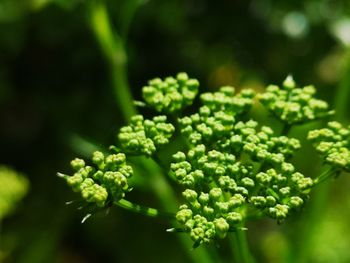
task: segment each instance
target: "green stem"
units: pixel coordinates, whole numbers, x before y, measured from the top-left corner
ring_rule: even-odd
[[[325,181],[335,174],[337,171],[336,169],[332,168],[329,169],[324,172],[319,176],[315,179],[314,178],[314,182],[313,186],[316,186]]]
[[[151,217],[158,217],[163,216],[167,217],[174,218],[175,214],[171,213],[161,212],[157,209],[144,206],[133,203],[125,199],[122,199],[113,203],[116,205],[132,212],[144,215]]]
[[[233,237],[230,237],[231,241],[231,244],[234,248],[234,259],[236,263],[254,263],[255,261],[250,251],[249,246],[247,241],[246,230],[237,229],[234,233],[233,231]]]
[[[127,56],[122,38],[113,30],[109,16],[106,7],[104,0],[90,0],[88,3],[88,14],[91,28],[95,35],[97,41],[108,64],[111,77],[115,99],[120,107],[124,120],[129,120],[131,116],[135,115],[137,112],[133,104],[133,99],[129,88],[127,76]]]
[[[287,123],[284,123],[283,126],[281,133],[281,135],[287,136],[289,132],[292,127],[292,125]]]

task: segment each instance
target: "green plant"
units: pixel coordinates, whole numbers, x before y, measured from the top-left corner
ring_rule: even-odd
[[[235,253],[237,262],[254,262],[245,239],[246,223],[251,220],[269,217],[281,223],[296,211],[300,210],[307,201],[313,188],[325,180],[350,170],[349,128],[343,128],[338,122],[329,122],[327,128],[309,131],[308,137],[324,161],[324,172],[316,178],[311,178],[302,174],[293,163],[293,156],[303,151],[301,141],[287,135],[292,127],[331,116],[335,112],[330,110],[327,102],[315,98],[316,89],[312,86],[297,87],[292,77],[288,76],[281,87],[269,85],[264,93],[256,95],[253,90],[243,90],[237,93],[233,87],[225,86],[214,92],[201,93],[199,97],[201,105],[197,111],[189,116],[184,114],[185,107],[192,105],[198,92],[199,82],[188,77],[186,73],[180,73],[175,77],[168,77],[163,80],[158,78],[152,80],[142,90],[144,102],[137,102],[138,106],[153,109],[155,117],[147,119],[141,115],[131,117],[130,124],[120,129],[117,143],[110,147],[110,153],[94,152],[92,157],[91,166],[81,159],[74,159],[71,164],[75,172],[72,176],[59,173],[75,191],[80,193],[91,212],[114,205],[153,217],[165,215],[177,220],[168,232],[184,232],[189,234],[195,248],[205,243],[211,243],[224,238],[232,233],[236,240],[236,249]],[[161,212],[157,209],[145,207],[125,199],[128,192],[132,190],[130,179],[133,173],[132,165],[127,164],[128,157],[144,156],[157,162],[164,174],[169,179],[182,187],[182,202],[177,211]],[[254,121],[250,112],[252,108],[262,106],[283,125],[281,131],[276,131],[267,125]],[[164,158],[161,150],[177,137],[181,137],[182,143],[174,145],[179,150],[172,153],[172,158]],[[140,162],[152,162],[141,158]]]
[[[26,195],[29,187],[29,183],[26,177],[10,168],[2,165],[0,167],[0,221],[5,217],[12,213],[18,204],[21,199]]]

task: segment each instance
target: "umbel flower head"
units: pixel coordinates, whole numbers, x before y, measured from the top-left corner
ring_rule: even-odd
[[[326,163],[339,170],[350,171],[350,126],[347,128],[344,127],[338,122],[333,121],[328,123],[327,128],[324,128],[310,131],[308,135],[308,139],[312,142],[315,147],[317,151],[323,158]]]
[[[328,178],[328,173],[321,175],[314,180],[302,174],[292,163],[292,157],[301,147],[300,141],[286,135],[291,125],[309,122],[331,114],[327,103],[314,97],[316,89],[312,86],[297,88],[292,77],[287,77],[281,88],[270,84],[265,93],[258,95],[259,100],[275,117],[285,123],[284,132],[276,134],[270,126],[260,124],[249,116],[249,112],[255,101],[255,92],[248,90],[236,92],[235,88],[228,86],[222,87],[216,92],[208,92],[200,95],[201,107],[191,115],[183,116],[184,107],[191,105],[198,92],[199,81],[190,78],[184,73],[180,73],[175,77],[169,77],[163,80],[155,78],[142,90],[145,103],[163,115],[145,119],[141,114],[131,118],[129,125],[122,127],[118,135],[118,151],[125,152],[106,156],[99,152],[94,152],[92,160],[93,166],[86,165],[82,159],[74,159],[71,164],[75,172],[72,176],[62,175],[75,192],[79,192],[86,201],[101,207],[111,203],[156,215],[161,214],[155,209],[145,209],[138,205],[133,205],[125,199],[121,200],[130,189],[128,180],[132,174],[132,168],[125,163],[125,155],[143,155],[161,161],[157,152],[169,142],[175,133],[175,126],[179,129],[176,134],[182,136],[186,143],[174,154],[170,166],[170,175],[182,188],[183,203],[179,207],[175,217],[180,226],[177,230],[188,233],[196,246],[226,237],[229,232],[240,231],[251,218],[269,217],[281,223],[304,205],[313,186]],[[309,132],[309,138],[328,164],[336,166],[338,170],[350,171],[349,136],[349,129],[343,128],[339,123],[331,122],[326,129],[317,130]],[[164,162],[161,169],[166,170]]]
[[[86,165],[84,160],[77,158],[71,161],[71,165],[75,173],[71,176],[60,174],[67,182],[74,192],[78,192],[84,200],[90,203],[95,204],[99,207],[104,207],[107,202],[116,202],[124,197],[126,193],[130,191],[128,183],[128,179],[132,176],[133,172],[132,167],[126,164],[126,159],[125,154],[121,153],[115,154],[111,154],[106,156],[101,152],[97,151],[93,153],[92,160],[93,166]]]
[[[159,78],[152,79],[148,82],[148,86],[143,87],[142,92],[143,98],[147,104],[153,108],[157,111],[163,113],[175,113],[181,111],[185,107],[191,105],[198,92],[199,82],[195,79],[190,79],[186,73],[178,73],[176,78],[172,77],[168,77],[163,80]]]
[[[17,172],[12,169],[5,166],[0,166],[0,220],[12,212],[16,207],[19,201],[24,197],[27,192],[29,187],[29,183],[27,179],[21,174]]]
[[[275,116],[282,121],[290,125],[303,123],[327,116],[334,113],[333,111],[329,111],[329,107],[327,102],[314,98],[316,91],[315,87],[311,85],[301,88],[297,88],[292,76],[288,76],[283,83],[282,88],[275,85],[269,85],[264,93],[259,96],[260,102]]]

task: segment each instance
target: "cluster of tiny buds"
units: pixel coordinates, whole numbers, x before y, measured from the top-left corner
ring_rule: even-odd
[[[235,92],[235,88],[230,86],[224,86],[219,89],[219,91],[213,93],[211,92],[201,94],[200,98],[203,104],[203,105],[207,106],[210,110],[217,112],[218,111],[224,111],[231,114],[236,115],[243,113],[249,110],[254,102],[255,92],[250,89],[246,89],[237,94]]]
[[[308,133],[308,139],[312,142],[316,149],[324,159],[325,162],[337,169],[343,169],[349,172],[350,170],[350,126],[347,128],[344,127],[338,122],[333,121],[328,123],[327,128],[317,129],[319,130],[313,130]]]
[[[219,92],[209,93],[211,92],[205,93],[200,96],[203,106],[199,109],[198,113],[180,118],[179,121],[181,132],[188,140],[191,144],[195,145],[201,143],[205,143],[209,141],[215,141],[218,139],[228,135],[232,130],[236,121],[235,116],[246,112],[251,108],[255,94],[252,90],[247,89],[242,91],[238,94],[235,94],[235,88],[228,86],[219,89]]]
[[[115,202],[121,199],[125,196],[125,193],[130,191],[128,183],[128,179],[132,176],[133,172],[132,167],[126,164],[126,158],[123,153],[111,154],[106,156],[101,152],[97,151],[93,153],[92,160],[93,166],[86,165],[84,160],[76,158],[77,159],[72,160],[71,165],[75,173],[71,176],[60,174],[67,182],[75,192],[79,192],[84,200],[90,203],[96,204],[99,207],[104,207],[107,201]]]
[[[254,103],[255,92],[251,90],[243,90],[238,94],[233,87],[225,86],[214,92],[203,93],[200,97],[202,105],[197,112],[191,115],[178,118],[179,128],[182,136],[186,138],[190,149],[174,153],[170,168],[170,175],[183,187],[184,204],[180,206],[176,216],[182,230],[190,234],[195,246],[225,237],[227,233],[241,229],[249,218],[256,216],[268,216],[281,223],[294,211],[301,208],[308,198],[311,188],[319,182],[308,177],[297,171],[290,161],[296,151],[301,148],[300,140],[283,135],[277,137],[269,126],[260,126],[256,121],[249,119],[248,112]],[[131,167],[126,164],[125,154],[121,153],[104,156],[101,152],[94,152],[92,159],[94,167],[86,165],[82,159],[74,159],[71,164],[75,172],[73,176],[62,175],[73,190],[80,193],[83,199],[100,207],[104,207],[109,202],[121,202],[126,192],[131,191],[127,181],[133,172]],[[291,125],[305,123],[332,114],[326,102],[313,97],[316,92],[313,86],[297,88],[292,76],[288,76],[281,87],[273,85],[268,86],[266,92],[258,96],[261,103],[289,129]],[[120,151],[130,155],[142,155],[155,157],[158,150],[168,144],[175,131],[175,127],[168,121],[165,115],[157,116],[152,119],[146,119],[141,115],[136,115],[131,118],[129,125],[121,128],[118,137]],[[145,104],[164,114],[179,117],[184,107],[191,105],[198,92],[199,82],[195,79],[190,79],[185,72],[174,77],[152,79],[142,90]],[[350,128],[343,128],[338,122],[330,122],[327,128],[311,131],[308,136],[327,163],[350,172]]]
[[[196,190],[187,189],[182,193],[187,202],[187,205],[182,205],[176,215],[176,218],[179,223],[183,224],[185,231],[189,232],[191,237],[195,244],[195,246],[204,243],[208,243],[217,238],[224,238],[228,232],[238,228],[242,221],[242,216],[241,205],[245,202],[245,198],[240,194],[234,194],[226,203],[224,200],[224,194],[222,190],[214,187],[207,193],[202,192],[198,193]]]
[[[142,115],[136,115],[131,118],[129,125],[121,128],[118,137],[121,148],[125,153],[136,155],[142,155],[151,156],[161,147],[169,143],[169,140],[173,134],[175,130],[174,126],[170,123],[167,123],[167,117],[163,115],[155,117],[151,120],[144,119]]]
[[[142,92],[143,98],[147,104],[153,108],[157,111],[163,113],[175,113],[181,111],[185,107],[191,105],[196,96],[198,92],[199,82],[195,79],[190,79],[186,73],[178,73],[176,78],[172,77],[168,77],[163,80],[159,78],[154,79],[149,81],[148,86],[143,87]]]
[[[314,86],[306,86],[302,88],[296,88],[296,84],[291,76],[288,76],[283,83],[282,89],[274,84],[267,87],[266,92],[259,95],[260,102],[275,116],[282,121],[290,125],[303,123],[333,114],[333,112],[328,109],[329,107],[327,102],[314,98],[316,91]]]
[[[180,129],[181,127],[181,132],[188,140],[191,144],[195,145],[199,143],[204,143],[210,141],[214,141],[226,135],[231,132],[233,127],[235,123],[235,117],[231,114],[221,111],[214,112],[207,106],[202,106],[199,111],[199,113],[196,113],[190,116],[186,116],[179,119]]]
[[[195,243],[206,243],[216,238],[224,238],[227,232],[237,228],[238,224],[245,219],[246,211],[248,210],[267,215],[281,222],[287,218],[291,211],[300,208],[308,197],[309,191],[313,184],[313,180],[296,171],[292,164],[282,161],[277,164],[271,164],[277,168],[261,169],[257,174],[254,163],[238,161],[236,157],[232,154],[215,150],[207,151],[205,146],[201,144],[189,150],[187,154],[179,152],[174,155],[171,170],[175,178],[179,183],[187,188],[183,194],[187,204],[180,207],[177,217],[178,221],[183,225],[185,231],[189,232]],[[221,222],[221,227],[226,221],[227,227],[218,230],[216,222]],[[235,220],[231,220],[234,216]]]

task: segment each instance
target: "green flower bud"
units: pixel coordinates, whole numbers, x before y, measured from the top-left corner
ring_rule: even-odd
[[[254,196],[250,198],[250,200],[254,206],[261,208],[265,207],[267,202],[265,197],[261,196]]]
[[[190,219],[191,219],[193,214],[191,210],[189,209],[181,209],[183,210],[179,210],[176,215],[176,220],[183,224],[184,224]]]
[[[80,186],[82,183],[84,179],[83,178],[80,174],[76,174],[72,176],[67,178],[67,182],[70,187],[72,187],[73,191],[76,192],[80,191]]]
[[[224,238],[226,236],[229,229],[229,225],[225,219],[221,217],[222,218],[215,219],[214,221],[215,229],[217,234],[220,238]]]
[[[85,163],[84,160],[77,158],[73,160],[72,159],[71,164],[72,167],[75,171],[79,171],[80,169],[85,167]]]
[[[269,211],[270,215],[274,218],[279,219],[277,220],[282,220],[286,218],[289,212],[289,206],[285,205],[278,204],[274,207],[270,207],[268,211]]]
[[[195,191],[190,189],[187,189],[182,193],[184,197],[187,201],[191,203],[196,201],[198,196],[198,195]]]
[[[198,200],[201,204],[207,204],[209,201],[209,194],[205,193],[202,192],[199,197]]]
[[[290,200],[290,206],[293,208],[298,208],[302,206],[304,202],[303,199],[297,196],[292,196]]]
[[[283,84],[284,88],[288,89],[289,90],[294,89],[296,86],[296,84],[292,76],[290,75],[284,80]]]
[[[245,198],[240,194],[236,194],[232,196],[228,202],[229,202],[229,206],[233,208],[239,207],[240,206],[245,202]]]
[[[221,198],[222,194],[222,190],[219,188],[212,188],[209,193],[210,198],[215,201],[219,200]]]
[[[237,212],[232,212],[228,213],[226,217],[226,221],[231,225],[237,225],[241,223],[243,218],[241,214]]]
[[[99,168],[102,164],[103,165],[105,157],[104,157],[103,153],[99,151],[95,151],[93,154],[92,160],[94,164],[96,164]],[[82,161],[84,162],[83,159]]]
[[[255,185],[254,181],[250,178],[246,177],[244,177],[243,179],[242,177],[241,184],[242,182],[243,186],[248,187],[254,187]]]

